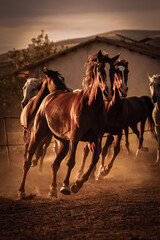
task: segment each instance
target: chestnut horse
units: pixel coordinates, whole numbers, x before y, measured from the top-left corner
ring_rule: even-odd
[[[90,56],[86,66],[86,75],[83,81],[83,90],[79,93],[70,92],[66,93],[59,91],[49,94],[43,101],[39,108],[35,118],[33,131],[31,133],[31,139],[29,144],[27,157],[24,166],[22,181],[19,190],[21,198],[25,197],[25,182],[28,170],[30,169],[32,157],[35,152],[38,145],[51,131],[58,143],[58,149],[56,158],[52,166],[52,178],[49,195],[52,196],[57,196],[57,185],[56,180],[57,172],[60,166],[61,161],[63,160],[69,151],[67,164],[68,168],[67,174],[60,191],[64,194],[68,195],[71,193],[69,185],[69,180],[71,171],[75,164],[75,154],[78,142],[81,141],[92,143],[93,153],[92,161],[88,170],[83,175],[81,179],[77,181],[71,188],[72,192],[76,193],[88,179],[89,176],[92,170],[98,161],[101,148],[100,140],[104,133],[104,128],[106,120],[106,115],[103,97],[103,92],[106,88],[106,74],[104,68],[106,62],[111,60],[107,55],[103,55],[100,50],[98,53]],[[117,60],[119,56],[113,60]]]
[[[39,79],[31,78],[28,79],[23,88],[23,93],[24,97],[21,104],[24,107],[21,113],[20,120],[22,127],[23,125],[24,133],[24,137],[23,137],[25,144],[25,149],[24,158],[26,158],[27,154],[28,147],[30,139],[31,130],[33,126],[33,123],[35,115],[42,101],[50,92],[50,91],[61,90],[65,91],[65,92],[69,91],[65,84],[64,79],[57,71],[49,70],[45,68],[43,71],[45,78],[43,82]],[[41,157],[40,165],[38,170],[42,171],[42,167],[43,159],[46,153],[46,150],[50,143],[51,142],[52,134],[50,134],[42,141],[44,142],[40,142],[38,147],[35,153],[36,157],[36,159],[32,161],[33,166],[37,164],[39,158]],[[48,81],[50,82],[49,87],[48,89]],[[38,94],[34,97],[32,96],[37,93]],[[28,98],[32,97],[31,99]],[[51,88],[52,85],[52,90]]]

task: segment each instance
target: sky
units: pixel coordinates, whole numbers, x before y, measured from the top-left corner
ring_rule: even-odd
[[[38,36],[43,29],[49,36],[49,39],[55,42],[60,40],[83,37],[97,34],[116,30],[127,29],[154,30],[160,30],[160,0],[82,0],[6,0],[0,0],[0,54],[10,50],[26,48],[31,42],[31,39]]]

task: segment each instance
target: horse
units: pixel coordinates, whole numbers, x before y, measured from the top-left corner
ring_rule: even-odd
[[[42,83],[42,79],[32,78],[28,78],[25,84],[22,89],[23,93],[23,101],[22,99],[21,104],[22,108],[24,108],[27,104],[29,100],[33,97],[37,95],[41,87]]]
[[[37,112],[35,117],[33,131],[32,131],[26,160],[24,164],[22,181],[19,190],[20,198],[25,198],[25,183],[26,177],[31,165],[31,161],[39,142],[41,142],[51,131],[54,136],[58,144],[58,148],[57,155],[52,165],[52,178],[49,195],[52,196],[57,197],[57,187],[56,178],[58,170],[62,161],[68,153],[68,160],[67,165],[68,167],[67,174],[63,182],[63,186],[61,187],[60,192],[67,195],[71,194],[71,192],[76,193],[81,189],[84,183],[88,180],[89,176],[97,162],[99,158],[101,142],[100,141],[100,136],[104,134],[104,128],[106,117],[105,107],[103,97],[103,93],[106,88],[106,74],[104,68],[106,62],[111,60],[107,55],[103,55],[101,51],[100,51],[86,62],[86,75],[83,80],[83,87],[82,91],[78,93],[70,92],[65,93],[62,91],[56,91],[45,97]],[[90,142],[93,149],[93,154],[92,161],[87,171],[83,174],[82,178],[74,183],[70,190],[69,181],[70,175],[75,163],[75,153],[79,141]],[[117,60],[119,56],[113,60]]]
[[[149,86],[152,100],[154,104],[153,114],[152,114],[155,126],[155,131],[158,144],[157,149],[157,157],[155,163],[152,165],[160,167],[160,74],[155,74],[157,75],[149,76],[148,74],[149,82]]]
[[[106,129],[106,133],[108,133],[107,138],[100,155],[101,159],[101,164],[99,168],[97,176],[97,180],[101,179],[109,173],[117,156],[120,151],[121,131],[123,129],[125,133],[125,145],[129,153],[130,153],[129,143],[128,138],[128,127],[130,127],[137,137],[139,142],[138,147],[136,154],[136,157],[141,149],[143,151],[148,151],[147,147],[143,147],[143,137],[145,125],[147,118],[151,130],[154,135],[154,130],[153,128],[154,124],[152,116],[153,106],[152,101],[151,103],[151,98],[147,96],[143,96],[139,98],[137,97],[132,97],[121,99],[119,102],[120,105],[125,106],[126,110],[126,113],[125,111],[120,113],[117,117],[118,120],[119,118],[123,119],[123,124],[114,123],[115,121],[114,119],[113,122],[116,126],[117,124],[117,129],[115,133],[117,132],[117,134],[112,134],[112,132],[114,128],[114,126],[110,126],[112,127]],[[114,140],[115,140],[115,144],[114,151],[113,155],[108,165],[104,167],[104,164],[105,158],[108,152],[108,150],[111,145],[113,141]],[[86,145],[84,149],[82,165],[79,171],[78,178],[83,174],[86,159],[89,153],[89,145]],[[137,127],[137,125],[140,121],[140,133]],[[95,176],[94,176],[95,168],[91,176],[94,180]],[[121,88],[119,88],[119,94],[123,93],[122,92]],[[111,121],[110,120],[110,116],[108,113],[108,121]],[[128,80],[128,76],[126,76],[127,78]],[[126,96],[127,92],[125,92]],[[111,115],[111,119],[113,119],[112,117]],[[106,123],[108,126],[108,122]],[[120,75],[122,76],[121,72]],[[126,86],[125,89],[127,90]],[[108,106],[108,101],[107,104]]]
[[[110,76],[110,81],[107,86],[106,102],[111,101],[112,99],[112,103],[110,103],[114,106],[113,96],[114,94],[113,88],[113,84],[115,80],[115,74],[118,74],[119,76],[120,82],[118,90],[119,92],[120,97],[125,97],[127,96],[128,86],[127,88],[128,76],[129,71],[128,68],[128,62],[122,58],[118,58],[115,62],[114,60],[114,64],[110,62],[110,66],[108,75]],[[86,144],[83,151],[83,158],[81,167],[78,174],[78,179],[81,177],[84,171],[85,163],[90,150],[91,152],[92,150],[92,148],[90,148],[90,144]],[[91,176],[94,180],[95,177],[94,174],[95,170],[94,170]],[[108,137],[109,138],[112,136]],[[114,122],[114,119],[113,120]]]
[[[33,123],[35,115],[41,103],[45,96],[46,96],[50,93],[50,89],[48,89],[47,81],[51,82],[50,83],[50,87],[52,84],[52,91],[58,90],[69,91],[65,84],[64,79],[59,72],[51,70],[44,68],[43,72],[45,77],[43,83],[41,79],[29,78],[25,84],[23,88],[23,93],[24,97],[22,102],[21,104],[23,107],[20,118],[21,125],[22,125],[24,130],[24,134],[23,138],[25,143],[25,147],[24,158],[26,158],[30,137],[31,130],[33,126]],[[46,153],[46,149],[47,149],[50,143],[52,138],[52,134],[50,134],[47,138],[43,139],[43,142],[40,142],[39,146],[36,151],[35,153],[36,157],[36,159],[32,161],[32,166],[36,166],[38,162],[38,159],[41,157],[39,168],[40,171],[42,171],[42,164]],[[35,94],[37,95],[33,97],[34,93]],[[56,143],[55,146],[56,148]]]

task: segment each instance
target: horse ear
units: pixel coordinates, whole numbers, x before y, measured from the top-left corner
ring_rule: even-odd
[[[151,77],[152,78],[147,72],[147,75],[150,81],[151,81]]]
[[[113,63],[118,60],[118,59],[120,55],[120,52],[119,54],[112,58],[111,59],[112,63]]]
[[[98,62],[101,62],[102,60],[102,55],[103,57],[101,50],[99,50],[98,55]]]
[[[47,67],[43,67],[45,68],[41,71],[45,74],[47,74],[49,70],[48,71]]]

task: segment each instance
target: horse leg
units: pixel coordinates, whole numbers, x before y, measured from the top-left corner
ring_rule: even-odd
[[[157,136],[157,146],[158,144],[157,149],[157,154],[156,163],[155,161],[154,166],[160,166],[160,127],[158,124],[157,126],[156,124],[155,129]]]
[[[142,121],[141,123],[140,130],[140,134],[139,145],[139,149],[145,152],[149,151],[148,150],[148,148],[147,147],[143,147],[143,141],[144,139],[143,138],[145,125],[145,121]]]
[[[88,144],[86,144],[83,151],[83,159],[81,167],[78,174],[78,179],[80,179],[84,172],[85,163],[89,153],[89,148]]]
[[[101,164],[98,170],[97,177],[97,178],[95,179],[100,180],[104,177],[103,176],[101,173],[101,170],[103,173],[104,169],[104,162],[109,149],[110,149],[111,146],[113,142],[114,138],[113,136],[109,134],[107,137],[107,139],[100,155],[101,159]]]
[[[51,167],[52,169],[52,179],[51,183],[50,188],[49,196],[56,197],[57,197],[57,183],[56,178],[57,180],[57,172],[63,159],[64,159],[68,152],[69,147],[69,143],[66,141],[62,141],[56,140],[57,148],[57,155]]]
[[[129,154],[131,153],[129,146],[128,135],[128,127],[126,127],[125,129],[124,127],[125,137],[125,145]]]
[[[42,148],[42,154],[39,156],[40,158],[39,171],[42,172],[43,161],[46,154],[47,149],[50,144],[52,138],[52,134],[51,134],[47,136],[47,139],[46,137],[43,145]],[[38,157],[37,155],[36,159]]]
[[[122,132],[119,134],[114,136],[115,145],[114,148],[114,153],[112,158],[108,165],[104,167],[105,168],[101,170],[101,175],[105,176],[108,175],[108,174],[110,171],[113,165],[115,159],[119,153],[120,151],[120,144],[122,137]]]
[[[25,194],[25,185],[26,177],[31,165],[31,161],[36,149],[38,145],[38,141],[34,141],[33,137],[32,139],[31,137],[30,145],[29,143],[27,155],[24,162],[23,171],[22,179],[19,190],[19,195],[20,199],[25,199],[27,198]]]
[[[101,139],[103,138],[98,138],[100,139],[96,139],[96,142],[95,140],[93,144],[92,142],[92,146],[93,154],[91,163],[88,169],[82,176],[80,180],[78,180],[72,185],[71,190],[73,193],[77,193],[82,187],[84,183],[84,182],[88,181],[88,179],[92,171],[96,165],[96,164],[98,161],[101,149]]]
[[[25,160],[27,156],[27,154],[29,143],[26,143],[25,145],[24,158]]]
[[[67,163],[68,168],[66,178],[64,180],[63,185],[60,190],[60,192],[66,195],[70,195],[71,193],[69,186],[69,180],[71,172],[75,164],[75,155],[78,142],[79,141],[74,140],[76,139],[74,136],[74,138],[70,140],[69,145],[69,155]]]
[[[130,126],[134,134],[136,134],[136,135],[138,139],[139,142],[140,140],[140,133],[137,127],[137,125],[133,125],[131,126]],[[138,156],[139,152],[139,146],[136,152],[136,156]]]

